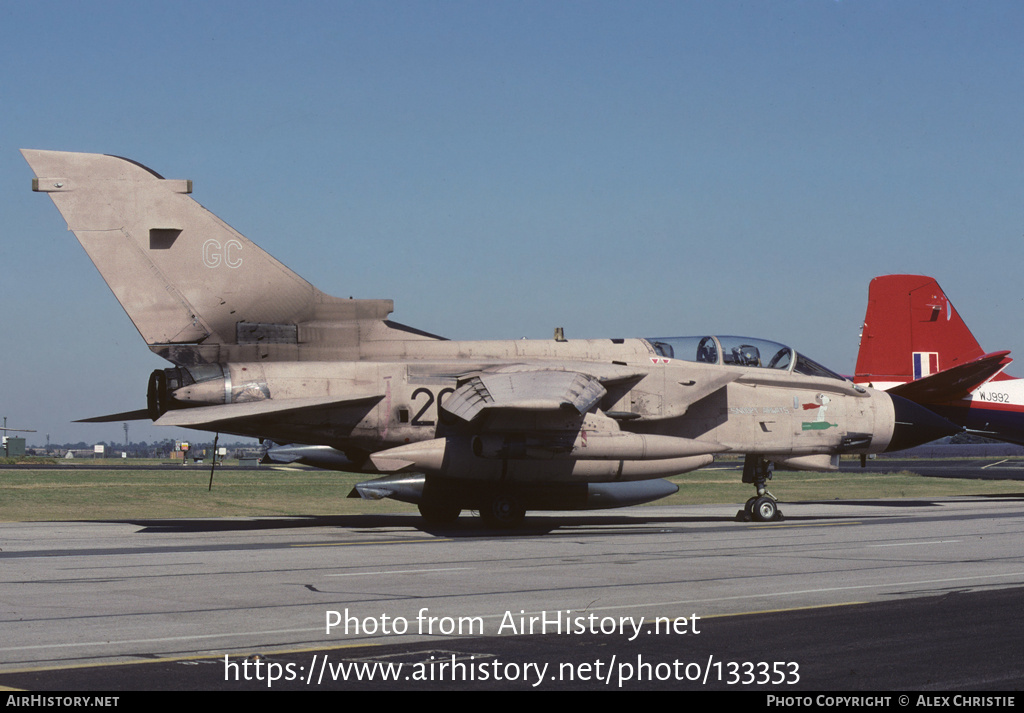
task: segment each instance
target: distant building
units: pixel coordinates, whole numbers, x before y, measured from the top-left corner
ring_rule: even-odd
[[[26,456],[26,442],[24,437],[17,437],[3,436],[3,455],[7,457],[20,458]]]

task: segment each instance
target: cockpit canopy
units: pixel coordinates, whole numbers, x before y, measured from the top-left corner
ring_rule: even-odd
[[[660,356],[694,362],[774,369],[806,375],[846,380],[841,376],[785,345],[762,339],[732,336],[648,338],[649,342]]]

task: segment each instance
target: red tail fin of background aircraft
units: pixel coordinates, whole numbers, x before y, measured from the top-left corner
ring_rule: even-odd
[[[868,304],[856,368],[857,381],[868,379],[879,382],[905,382],[931,375],[958,365],[973,361],[986,354],[936,281],[932,277],[909,275],[889,275],[874,278],[870,283]]]
[[[1006,352],[985,353],[937,282],[932,277],[909,275],[891,275],[874,278],[870,283],[868,304],[857,363],[855,381],[862,384],[869,382],[920,403],[937,403],[966,397],[970,392],[1001,371],[1012,361]]]

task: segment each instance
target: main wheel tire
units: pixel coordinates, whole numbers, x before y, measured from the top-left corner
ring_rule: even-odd
[[[520,525],[525,517],[525,509],[518,498],[510,494],[500,493],[493,496],[483,504],[480,510],[480,515],[485,525],[492,528],[511,528]]]

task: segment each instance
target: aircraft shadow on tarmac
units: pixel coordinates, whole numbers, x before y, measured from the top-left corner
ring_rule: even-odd
[[[725,515],[718,517],[632,517],[617,515],[576,515],[565,517],[528,517],[515,529],[494,529],[486,527],[477,517],[463,517],[449,525],[428,524],[417,514],[392,514],[373,515],[302,516],[251,518],[243,520],[211,518],[165,519],[119,519],[106,522],[137,525],[142,528],[139,533],[158,534],[242,531],[268,531],[276,529],[333,528],[364,531],[413,528],[434,536],[471,538],[533,536],[552,533],[566,527],[634,527],[637,533],[645,532],[645,528],[636,526],[658,526],[702,522],[735,522],[735,518]]]
[[[464,516],[451,525],[428,524],[416,514],[306,515],[236,519],[216,518],[122,519],[105,521],[140,526],[139,533],[162,534],[243,531],[268,531],[277,529],[332,528],[355,530],[383,530],[397,528],[414,528],[431,535],[456,538],[505,537],[533,536],[553,533],[564,528],[596,527],[605,528],[631,528],[618,530],[622,533],[633,532],[641,534],[651,527],[666,527],[700,523],[720,523],[743,527],[746,523],[737,522],[739,514],[723,504],[721,515],[679,516],[653,516],[611,514],[605,515],[584,514],[555,517],[535,516],[527,517],[519,527],[512,529],[492,529],[484,526],[478,518]],[[826,522],[848,519],[850,514],[829,514],[799,515],[798,510],[801,505],[891,509],[900,508],[924,508],[937,506],[941,501],[932,499],[830,500],[783,502],[781,510],[791,507],[791,513],[772,523],[748,523],[762,526],[785,522]],[[1024,500],[1024,493],[972,496],[979,499]],[[872,515],[864,511],[856,517],[889,517],[884,511]]]

